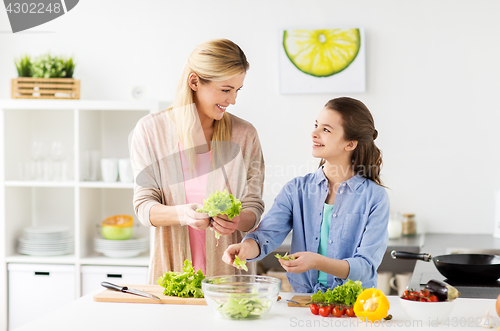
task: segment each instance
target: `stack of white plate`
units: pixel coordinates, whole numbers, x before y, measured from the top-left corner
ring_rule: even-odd
[[[19,239],[18,252],[22,254],[41,256],[48,256],[63,255],[73,253],[74,249],[74,239],[71,235],[70,227],[58,226],[32,226],[23,229],[23,235]]]
[[[126,240],[110,240],[102,238],[94,237],[94,245],[95,251],[103,254],[108,257],[115,258],[125,258],[134,257],[139,255],[144,252],[148,251],[149,247],[149,237],[134,238]]]

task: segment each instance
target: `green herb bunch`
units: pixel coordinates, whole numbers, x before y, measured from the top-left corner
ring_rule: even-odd
[[[20,77],[49,78],[72,78],[74,71],[76,65],[71,58],[66,59],[55,56],[51,56],[50,54],[46,54],[36,58],[33,62],[30,57],[26,55],[17,61],[15,63],[19,78]]]
[[[201,270],[198,270],[195,274],[194,268],[189,260],[185,259],[184,263],[183,272],[168,272],[158,279],[158,284],[165,288],[162,294],[170,296],[187,297],[204,298],[201,283],[205,276]]]

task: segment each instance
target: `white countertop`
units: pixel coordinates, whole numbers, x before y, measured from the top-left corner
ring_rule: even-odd
[[[197,306],[158,304],[106,303],[92,301],[94,292],[75,301],[37,320],[16,329],[16,331],[36,330],[41,331],[59,331],[78,330],[107,331],[118,330],[122,331],[185,330],[249,331],[262,330],[332,329],[336,328],[358,330],[364,330],[382,326],[362,322],[357,319],[344,317],[340,318],[315,316],[310,312],[309,308],[289,307],[284,299],[291,298],[294,293],[280,293],[283,299],[275,304],[270,312],[263,319],[244,321],[225,320],[219,317],[207,306]],[[449,325],[429,326],[429,321],[425,319],[421,321],[412,321],[404,312],[399,303],[399,298],[395,296],[388,296],[391,305],[389,313],[393,315],[393,319],[383,327],[394,329],[445,330],[487,330],[477,326],[480,317],[484,315],[487,310],[491,309],[490,314],[495,317],[496,325],[500,326],[500,321],[496,313],[494,299],[457,299],[456,305],[449,318]]]

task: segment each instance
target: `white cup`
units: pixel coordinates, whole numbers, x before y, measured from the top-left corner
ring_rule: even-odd
[[[118,160],[119,176],[121,182],[126,182],[128,183],[133,182],[134,178],[130,159],[128,158],[122,158]]]
[[[116,158],[105,158],[101,159],[101,168],[103,181],[108,182],[113,182],[117,181],[118,175],[118,159]]]
[[[397,274],[393,277],[390,280],[390,287],[398,291],[398,296],[402,296],[404,292],[407,288],[409,284],[412,273],[406,273],[402,274]],[[398,284],[395,284],[395,280],[396,282]]]
[[[385,295],[389,295],[391,290],[390,281],[392,276],[392,272],[379,272],[378,274],[377,289],[381,290]]]
[[[402,233],[402,222],[398,220],[389,219],[388,226],[389,239],[396,239],[400,237]]]

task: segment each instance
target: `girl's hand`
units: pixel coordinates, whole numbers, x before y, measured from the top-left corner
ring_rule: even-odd
[[[316,269],[316,262],[318,257],[318,253],[306,252],[298,252],[287,256],[292,256],[296,258],[295,260],[287,260],[279,259],[279,261],[282,266],[287,272],[294,273],[302,273],[312,269]]]
[[[260,253],[260,249],[257,243],[252,239],[247,239],[243,243],[235,244],[230,245],[225,251],[222,257],[222,260],[229,265],[233,265],[235,257],[235,255],[238,255],[239,259],[243,261],[247,259],[252,259],[257,257]]]
[[[231,245],[224,251],[222,259],[223,261],[224,262],[230,265],[233,265],[235,257],[235,255],[239,255],[237,256],[242,260],[246,259],[240,255],[242,254],[240,253],[242,246],[241,242],[240,244],[233,244]]]
[[[231,220],[227,217],[227,215],[220,214],[212,218],[213,220],[212,225],[214,229],[222,235],[228,235],[233,233],[237,228],[241,218],[238,216],[233,217]]]

